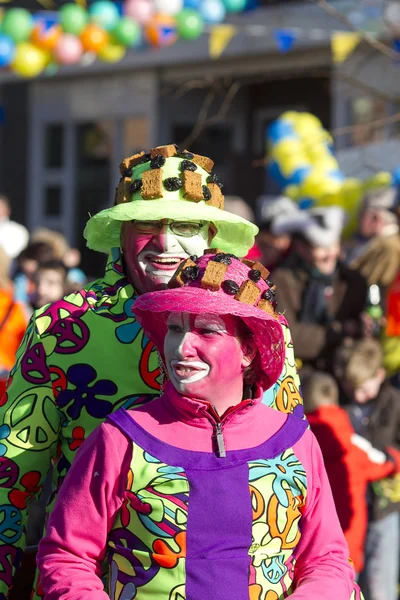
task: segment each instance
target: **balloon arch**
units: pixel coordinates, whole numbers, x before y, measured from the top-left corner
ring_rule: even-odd
[[[58,65],[70,65],[79,64],[85,55],[89,54],[105,62],[112,63],[117,62],[123,58],[129,48],[138,48],[147,45],[153,48],[161,48],[174,44],[178,39],[191,40],[199,38],[208,26],[216,25],[224,21],[227,14],[242,12],[247,7],[247,0],[126,0],[122,3],[115,3],[110,0],[95,0],[87,9],[78,3],[66,3],[57,11],[42,11],[33,15],[25,9],[13,7],[3,11],[0,26],[0,68],[5,68],[22,77],[34,77],[53,67],[56,71]]]

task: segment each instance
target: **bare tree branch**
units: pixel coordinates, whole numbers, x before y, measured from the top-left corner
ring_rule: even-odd
[[[317,5],[329,15],[337,19],[353,31],[358,33],[362,41],[363,41],[378,52],[386,56],[392,60],[399,60],[399,53],[392,49],[382,42],[376,39],[371,35],[356,26],[340,11],[326,0],[307,0],[310,2]]]
[[[182,146],[189,147],[195,142],[204,130],[208,127],[223,120],[228,112],[231,105],[241,86],[240,82],[234,82],[225,93],[225,96],[217,112],[214,116],[208,117],[208,114],[216,95],[215,89],[211,89],[205,97],[199,113],[197,121],[190,135],[182,142]],[[220,87],[219,81],[217,87]]]
[[[364,123],[360,123],[355,125],[351,125],[338,128],[332,131],[331,134],[334,137],[338,137],[342,135],[346,135],[360,130],[372,129],[376,128],[376,129],[400,122],[400,112],[393,115],[372,121]]]

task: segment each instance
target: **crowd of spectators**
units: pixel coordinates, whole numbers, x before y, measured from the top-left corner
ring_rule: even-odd
[[[301,210],[287,198],[260,197],[257,205],[259,232],[257,244],[264,263],[271,271],[271,279],[275,285],[279,311],[284,313],[291,329],[295,353],[302,383],[305,408],[310,424],[320,443],[342,527],[345,533],[366,600],[397,600],[400,550],[400,480],[399,469],[400,429],[400,268],[399,199],[394,188],[372,190],[364,198],[360,209],[357,232],[345,240],[346,213],[339,207],[321,207]]]

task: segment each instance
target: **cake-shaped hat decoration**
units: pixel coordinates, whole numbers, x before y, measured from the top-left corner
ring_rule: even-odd
[[[240,256],[245,256],[254,243],[254,237],[258,230],[256,226],[243,218],[225,211],[222,186],[213,170],[214,164],[211,159],[185,150],[180,153],[176,145],[171,144],[154,148],[148,153],[143,151],[125,159],[120,165],[121,178],[116,189],[114,206],[99,213],[89,220],[84,233],[89,248],[108,253],[112,247],[118,247],[120,243],[120,230],[122,222],[134,220],[156,220],[170,219],[180,221],[201,221],[213,223],[217,231],[213,244],[228,252],[234,252]]]

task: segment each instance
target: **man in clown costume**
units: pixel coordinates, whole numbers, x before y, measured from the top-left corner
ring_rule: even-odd
[[[165,288],[178,266],[190,256],[200,256],[210,245],[243,258],[253,245],[257,227],[245,220],[222,209],[224,200],[217,177],[212,173],[213,163],[209,158],[186,152],[178,152],[176,145],[167,145],[127,158],[120,165],[121,179],[116,191],[115,205],[90,218],[84,233],[89,248],[109,254],[105,276],[85,288],[35,312],[29,324],[8,383],[8,389],[1,402],[0,426],[1,494],[0,505],[0,600],[7,597],[25,547],[25,533],[29,504],[39,496],[50,465],[54,465],[53,500],[70,467],[76,453],[86,437],[111,413],[122,407],[128,408],[152,399],[159,391],[162,377],[157,353],[133,315],[132,307],[138,294]],[[282,374],[273,388],[267,391],[264,402],[284,412],[301,411],[301,400],[290,335],[285,319],[280,317],[285,334],[286,356]],[[36,598],[44,596],[39,582],[36,586]],[[252,270],[267,271],[260,265],[251,263]]]

